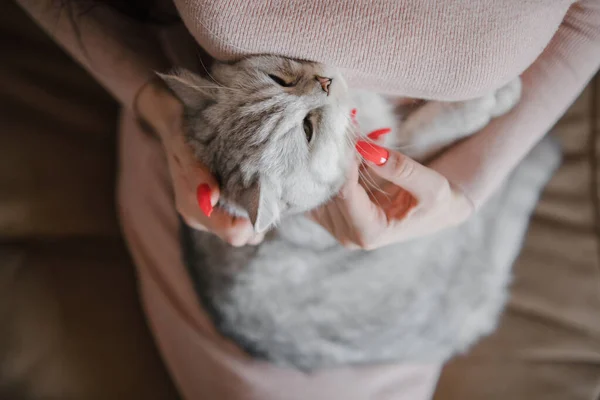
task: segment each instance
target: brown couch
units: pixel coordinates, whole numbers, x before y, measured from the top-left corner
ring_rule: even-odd
[[[120,234],[114,206],[116,104],[85,72],[74,63],[11,2],[2,2],[0,9],[0,130],[0,326],[0,399],[173,399],[178,398],[157,353],[138,303],[134,271]],[[600,79],[594,80],[553,131],[565,145],[564,163],[548,187],[534,217],[524,250],[516,267],[512,298],[499,330],[465,356],[454,359],[443,372],[435,399],[548,399],[597,400],[600,390],[600,283],[599,246],[600,220],[597,157],[600,151]]]

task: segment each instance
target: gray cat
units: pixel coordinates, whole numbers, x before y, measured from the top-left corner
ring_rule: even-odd
[[[402,146],[403,152],[419,160],[425,160],[449,144],[482,128],[494,117],[509,111],[519,100],[521,87],[519,78],[486,97],[462,102],[448,103],[428,102],[398,124],[390,101],[375,93],[349,90],[338,70],[319,64],[270,56],[255,56],[233,63],[216,63],[211,70],[211,81],[184,70],[161,76],[186,105],[186,132],[199,160],[209,166],[221,185],[220,206],[236,215],[249,217],[257,231],[270,231],[262,245],[233,248],[209,233],[195,231],[182,224],[181,235],[184,257],[201,300],[219,331],[254,356],[278,364],[306,370],[347,365],[393,362],[442,362],[493,330],[506,300],[511,266],[518,252],[538,195],[559,161],[558,148],[545,140],[525,160],[492,200],[464,224],[431,236],[370,251],[351,251],[339,245],[325,230],[305,217],[303,213],[320,205],[336,194],[343,183],[349,159],[354,156],[355,133],[349,119],[350,109],[356,106],[362,133],[387,126],[393,129],[383,144],[390,147]]]

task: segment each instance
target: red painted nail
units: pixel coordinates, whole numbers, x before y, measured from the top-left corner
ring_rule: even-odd
[[[381,129],[380,129],[373,131],[367,135],[370,139],[375,140],[379,139],[382,136],[390,133],[391,132],[391,128],[383,128]]]
[[[208,184],[203,184],[198,186],[197,191],[197,198],[198,204],[203,213],[208,217],[210,217],[213,211],[213,207],[211,203],[211,190]]]
[[[365,141],[360,140],[356,144],[356,148],[359,153],[367,160],[379,166],[380,166],[386,163],[389,157],[389,151],[382,147],[372,143]]]
[[[354,107],[351,111],[350,115],[353,122],[357,122],[355,121],[357,113],[357,109],[355,108]]]

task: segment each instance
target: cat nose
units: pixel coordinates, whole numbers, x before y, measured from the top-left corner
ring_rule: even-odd
[[[332,79],[330,78],[318,76],[315,77],[315,78],[320,84],[323,91],[328,95],[329,95],[329,91],[331,83],[332,83]]]

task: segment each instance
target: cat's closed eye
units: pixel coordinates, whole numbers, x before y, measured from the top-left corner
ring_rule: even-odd
[[[310,143],[313,137],[314,131],[313,123],[310,119],[310,115],[307,115],[304,120],[303,123],[303,129],[308,143]]]
[[[276,75],[270,74],[268,74],[269,78],[270,78],[279,85],[283,87],[292,87],[296,85],[296,83],[295,81],[291,82],[289,82],[283,79]]]

